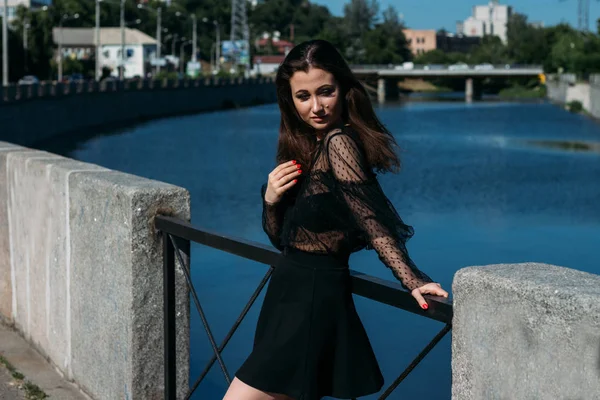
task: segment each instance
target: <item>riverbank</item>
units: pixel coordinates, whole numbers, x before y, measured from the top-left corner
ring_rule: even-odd
[[[549,75],[546,83],[548,91],[547,98],[552,102],[573,112],[581,113],[589,116],[595,119],[600,119],[600,74],[592,74],[587,81],[578,80],[574,74],[564,74],[560,75]]]
[[[186,81],[146,81],[104,84],[100,85],[96,82],[85,82],[78,84],[33,85],[26,87],[10,86],[0,90],[0,140],[15,144],[27,146],[62,135],[78,135],[91,129],[121,126],[132,123],[138,123],[160,118],[194,114],[202,112],[272,103],[276,102],[276,92],[273,80],[260,78],[227,80],[221,79]]]

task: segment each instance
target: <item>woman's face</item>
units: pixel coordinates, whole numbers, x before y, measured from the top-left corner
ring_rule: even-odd
[[[310,68],[308,72],[298,71],[294,73],[290,80],[291,92],[295,107],[300,118],[306,123],[317,130],[318,133],[324,133],[336,126],[340,121],[342,113],[342,101],[338,84],[332,74],[324,70],[316,68]]]

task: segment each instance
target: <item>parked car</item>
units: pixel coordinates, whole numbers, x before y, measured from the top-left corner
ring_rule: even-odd
[[[428,64],[424,66],[424,70],[442,70],[447,68],[443,65],[439,64]]]
[[[475,70],[493,70],[494,68],[494,66],[490,63],[481,63],[483,64],[479,64],[474,67]]]
[[[35,76],[31,75],[27,75],[20,79],[18,82],[19,85],[26,85],[39,84],[39,79]]]
[[[460,62],[449,66],[448,68],[450,71],[467,70],[470,68],[467,63],[462,62]]]
[[[67,75],[63,76],[62,82],[64,83],[68,83],[83,82],[85,79],[83,75],[79,73],[73,73],[75,74]]]
[[[404,63],[400,65],[397,65],[393,68],[396,70],[410,70],[414,69],[414,63],[412,62],[404,62]]]

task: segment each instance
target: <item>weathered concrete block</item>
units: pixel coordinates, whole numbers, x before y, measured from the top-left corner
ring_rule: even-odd
[[[178,187],[117,172],[81,173],[70,178],[71,291],[72,369],[75,380],[97,399],[163,399],[162,251],[160,239],[154,230],[153,219],[159,213],[165,213],[188,220],[190,216],[188,191]],[[189,303],[187,290],[182,290],[178,297],[178,340],[180,355],[179,391],[182,396],[188,385],[189,361]],[[183,283],[181,272],[177,278]]]
[[[9,195],[8,208],[10,215],[10,237],[12,241],[12,268],[15,281],[16,295],[13,300],[14,320],[18,329],[62,370],[69,376],[70,352],[69,250],[68,189],[68,178],[74,171],[101,171],[107,169],[93,165],[80,162],[44,152],[31,150],[10,153],[7,158],[8,191]]]
[[[65,376],[73,380],[94,399],[163,399],[163,342],[162,241],[153,226],[156,214],[166,214],[190,220],[189,193],[182,188],[121,173],[48,153],[0,143],[0,310],[8,321],[12,320],[21,333],[52,361]],[[189,361],[189,295],[181,267],[178,263],[177,288],[178,390],[182,398],[188,387]]]
[[[453,283],[454,309],[452,348],[452,399],[600,399],[600,276],[571,269],[535,263],[466,267],[457,272]]]
[[[10,240],[8,214],[8,192],[6,162],[8,153],[23,151],[29,151],[29,149],[4,142],[0,142],[0,315],[9,323],[13,323],[13,293],[12,286],[13,284],[11,275],[10,250]]]

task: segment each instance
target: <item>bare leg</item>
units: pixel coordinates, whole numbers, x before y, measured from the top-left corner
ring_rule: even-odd
[[[230,386],[223,400],[295,400],[290,397],[282,394],[264,392],[250,386],[235,377]]]

